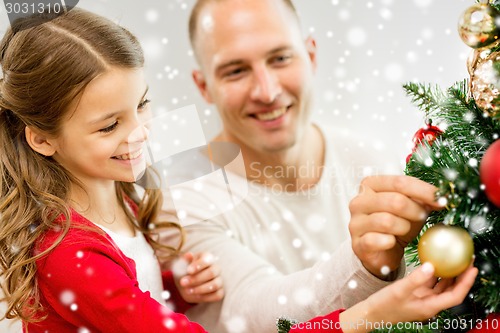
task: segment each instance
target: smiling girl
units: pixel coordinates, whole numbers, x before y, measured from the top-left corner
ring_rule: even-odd
[[[160,191],[147,189],[140,199],[132,183],[149,171],[142,151],[149,132],[140,121],[149,104],[143,69],[144,57],[138,41],[128,31],[104,18],[80,9],[74,9],[52,20],[42,16],[19,19],[5,35],[0,45],[0,59],[3,75],[0,85],[0,201],[0,257],[2,288],[8,308],[6,318],[21,318],[25,332],[159,332],[173,330],[188,332],[203,331],[201,327],[165,306],[160,268],[154,249],[174,255],[178,249],[161,247],[154,239],[155,230],[162,227],[177,227],[170,223],[159,223],[156,218],[161,201]],[[206,261],[207,255],[185,255],[191,263],[189,280],[195,281],[180,288],[180,293],[189,302],[217,301],[223,296],[217,267]]]

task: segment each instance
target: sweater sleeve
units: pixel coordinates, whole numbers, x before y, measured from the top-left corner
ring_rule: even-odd
[[[344,242],[338,250],[334,252],[329,260],[317,262],[313,267],[290,274],[282,274],[269,262],[226,234],[222,228],[214,226],[192,226],[185,227],[187,232],[185,249],[194,252],[209,251],[214,254],[220,267],[225,290],[225,297],[222,302],[199,304],[186,313],[191,319],[201,323],[213,331],[221,332],[230,331],[234,325],[241,325],[249,332],[272,332],[275,328],[276,319],[282,316],[295,319],[302,322],[319,315],[324,315],[336,309],[350,307],[390,283],[377,278],[367,271],[353,252],[349,241]],[[400,276],[404,275],[404,267],[400,272]]]
[[[343,333],[342,326],[340,322],[339,317],[340,313],[345,310],[341,309],[333,312],[325,316],[316,317],[306,322],[295,324],[288,333],[302,333],[300,332],[309,333],[323,333],[327,332],[332,333]]]
[[[149,292],[143,292],[139,289],[135,274],[134,262],[120,253],[104,236],[95,238],[91,241],[89,236],[78,237],[71,233],[47,256],[37,262],[38,285],[42,297],[55,312],[65,321],[76,327],[85,328],[90,331],[126,333],[127,332],[171,332],[175,326],[175,332],[206,332],[201,326],[191,322],[183,315],[173,312],[150,297]],[[80,236],[85,233],[81,231]]]

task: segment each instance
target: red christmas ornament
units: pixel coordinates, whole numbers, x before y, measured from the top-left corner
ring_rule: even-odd
[[[481,181],[485,186],[485,192],[489,200],[496,206],[500,208],[500,140],[497,140],[490,145],[486,151],[481,161],[480,166],[480,177]]]
[[[414,135],[412,140],[414,144],[412,151],[412,153],[408,155],[406,159],[406,163],[408,163],[411,157],[418,147],[423,142],[427,142],[431,145],[435,141],[437,137],[444,132],[436,126],[432,126],[432,120],[429,120],[426,124],[426,126],[418,130]]]

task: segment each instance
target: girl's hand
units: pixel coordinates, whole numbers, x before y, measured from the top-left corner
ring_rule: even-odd
[[[477,268],[470,267],[456,279],[442,279],[438,281],[433,275],[434,267],[429,263],[424,263],[408,276],[384,288],[358,304],[340,314],[340,321],[349,329],[344,329],[344,333],[355,332],[368,332],[366,328],[382,322],[387,323],[422,321],[432,317],[442,310],[461,304],[472,286],[478,272]],[[352,323],[360,325],[354,325],[353,331],[348,328],[353,328]]]
[[[222,280],[220,276],[220,267],[214,263],[214,257],[212,254],[203,252],[195,254],[189,253],[182,255],[182,257],[188,264],[185,275],[175,279],[177,287],[181,295],[186,302],[192,303],[215,302],[222,300],[224,296],[224,292]]]

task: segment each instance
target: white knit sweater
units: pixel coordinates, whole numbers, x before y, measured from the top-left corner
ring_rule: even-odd
[[[322,128],[326,144],[325,166],[319,183],[311,189],[286,194],[254,183],[248,183],[248,196],[242,186],[233,186],[231,196],[246,198],[222,214],[197,223],[211,210],[226,201],[228,193],[227,187],[209,181],[182,192],[182,198],[169,199],[170,193],[166,192],[165,210],[174,213],[182,200],[183,214],[191,218],[191,223],[185,227],[187,234],[184,250],[193,252],[208,251],[215,255],[221,268],[226,296],[222,302],[201,304],[188,311],[188,317],[192,320],[201,323],[208,332],[276,332],[275,319],[282,315],[302,321],[331,312],[336,309],[349,307],[388,284],[367,272],[352,251],[347,227],[350,215],[348,208],[350,199],[357,194],[360,179],[370,173],[393,173],[399,167],[399,163],[386,159],[389,154],[376,151],[367,143],[363,146],[359,138]],[[400,272],[400,276],[404,275],[404,267]],[[166,243],[169,237],[165,234]]]

